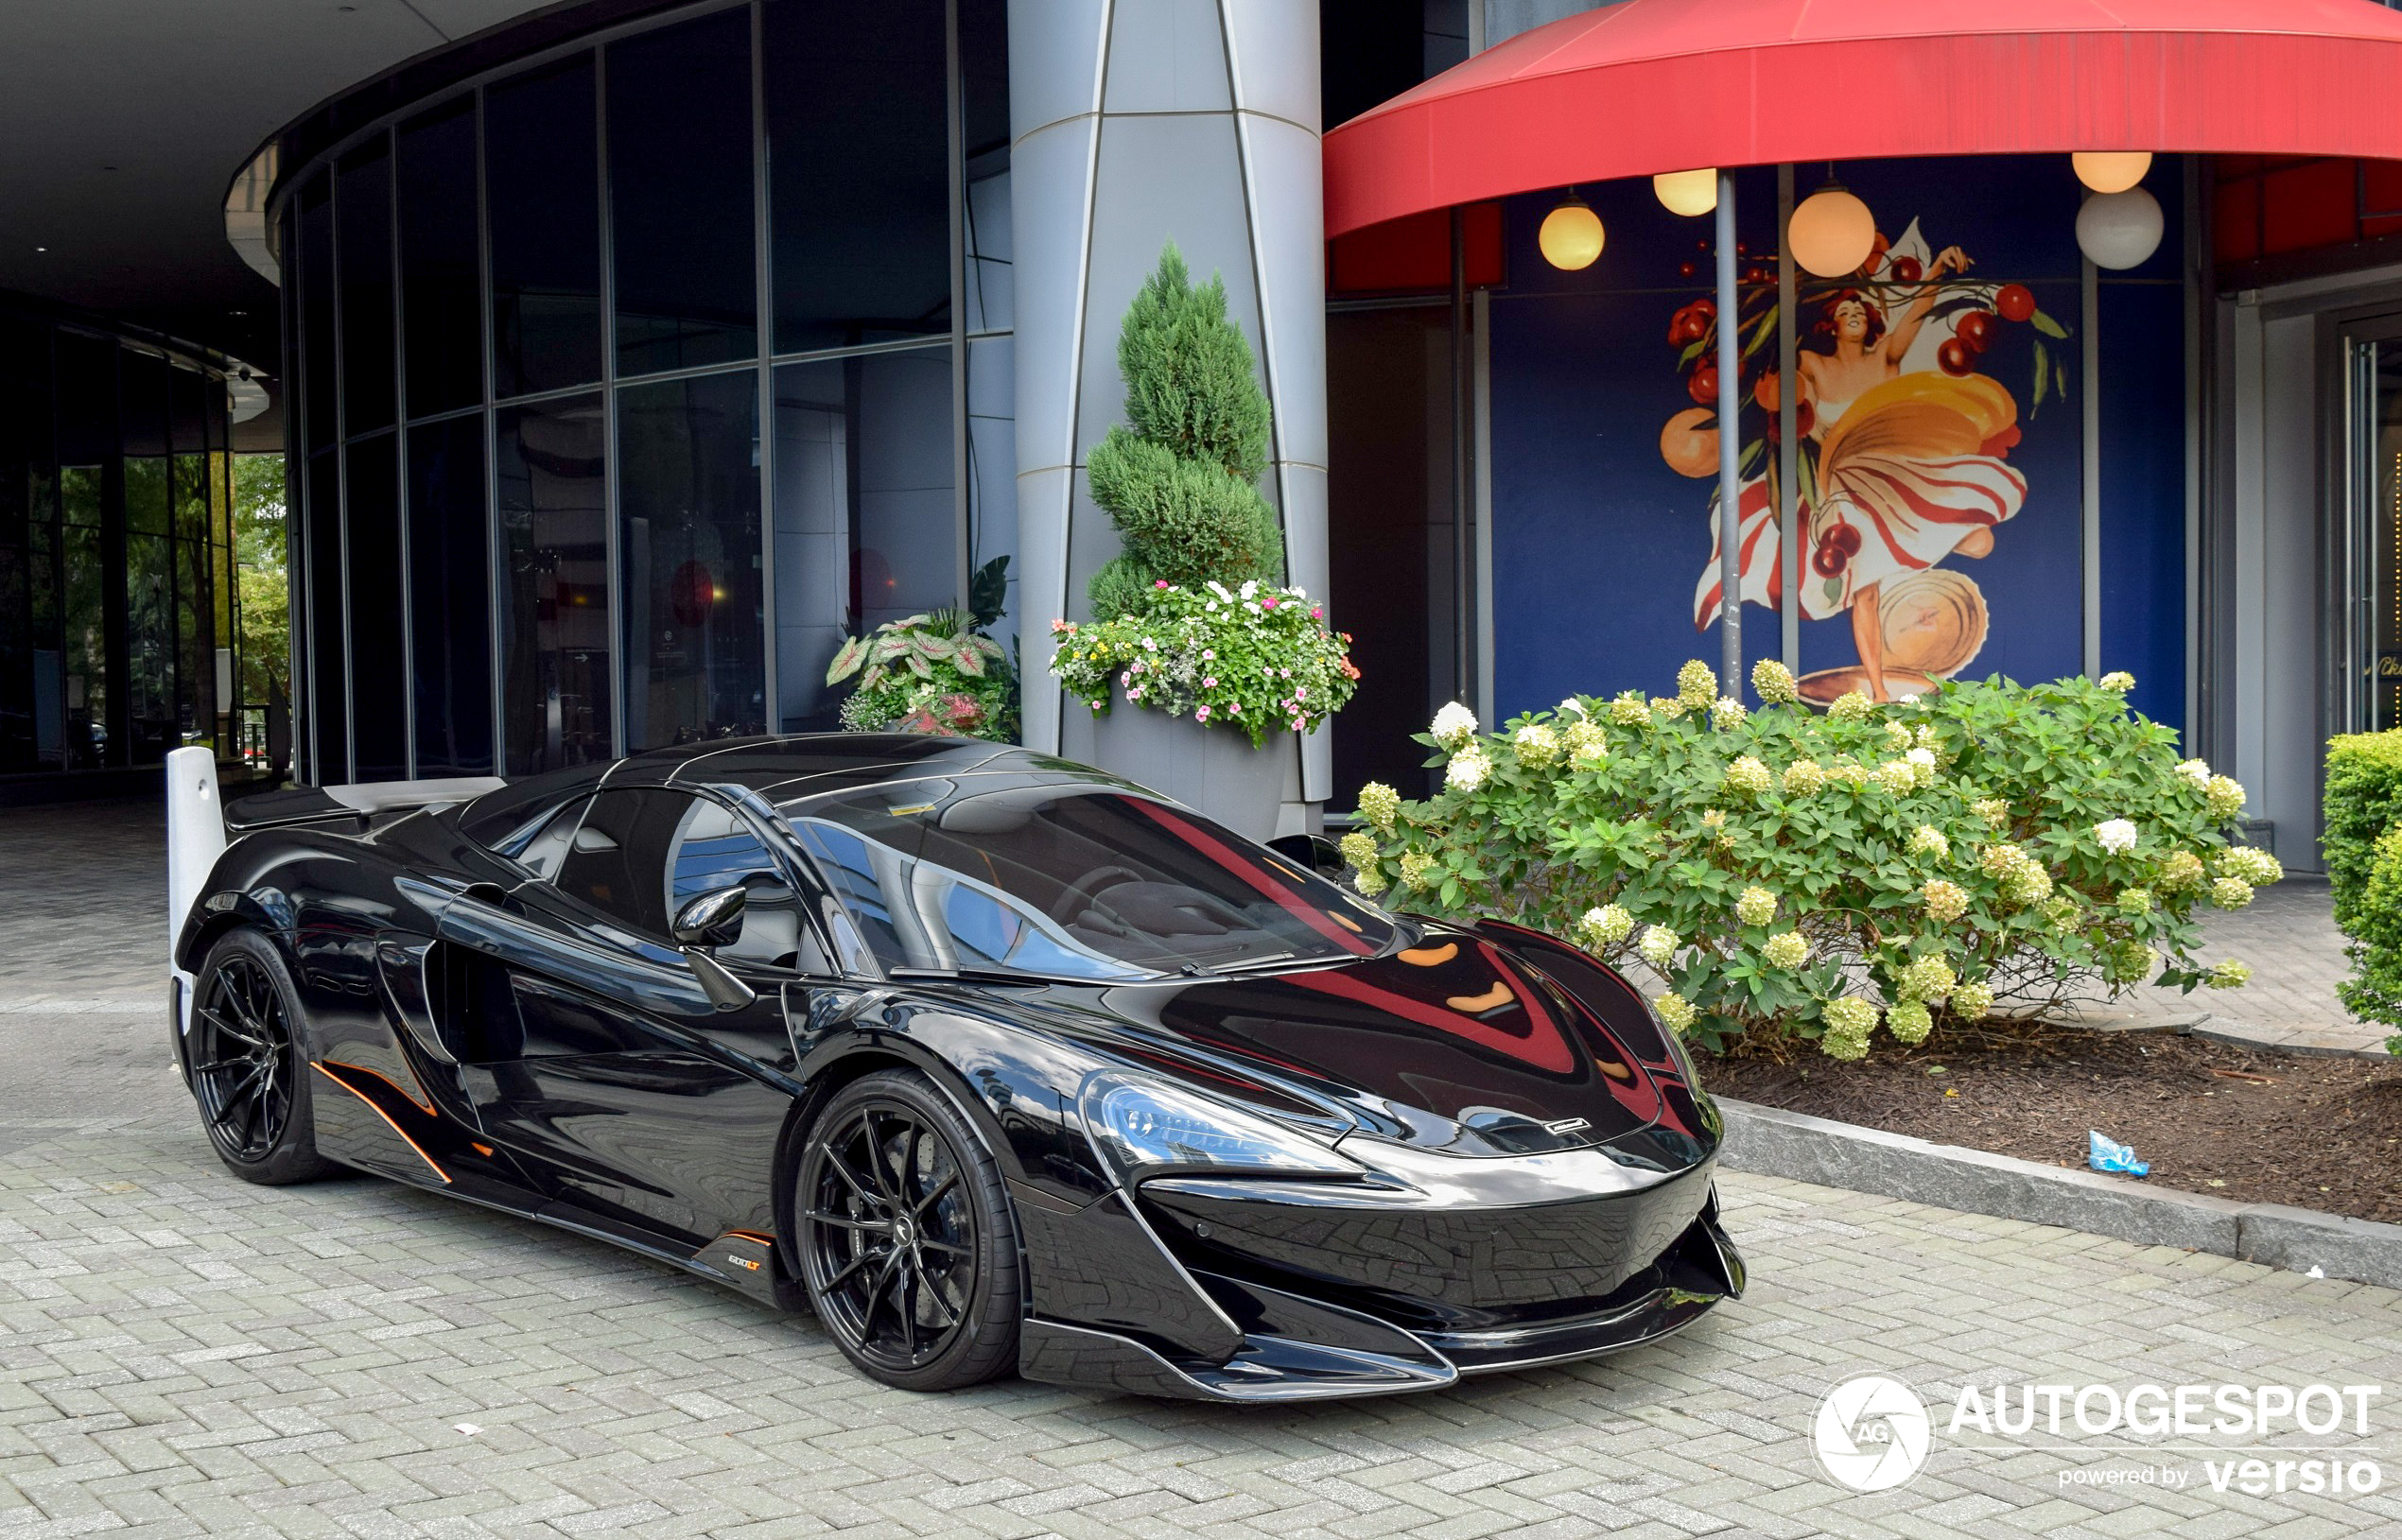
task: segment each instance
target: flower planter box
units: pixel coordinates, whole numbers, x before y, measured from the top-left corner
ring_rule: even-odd
[[[1284,784],[1285,761],[1292,752],[1287,734],[1272,737],[1264,748],[1253,748],[1246,734],[1120,702],[1106,715],[1092,718],[1094,764],[1180,802],[1251,839],[1264,841],[1275,834]]]

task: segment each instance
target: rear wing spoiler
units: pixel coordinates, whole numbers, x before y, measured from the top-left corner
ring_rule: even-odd
[[[227,807],[221,801],[214,752],[203,747],[171,751],[165,765],[167,804],[167,934],[175,1022],[179,1034],[188,1030],[195,980],[173,961],[173,950],[211,872],[232,839],[264,828],[349,822],[355,832],[365,833],[378,817],[466,800],[504,787],[505,781],[491,777],[467,777],[304,787],[252,795]]]

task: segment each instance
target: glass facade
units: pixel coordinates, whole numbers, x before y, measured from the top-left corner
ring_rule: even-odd
[[[686,7],[511,64],[356,133],[287,174],[278,193],[298,496],[301,778],[315,782],[541,771],[694,739],[835,725],[823,673],[844,634],[965,598],[968,573],[1016,546],[1005,0],[897,0],[865,10],[789,0]]]
[[[0,801],[19,779],[156,766],[171,749],[196,745],[234,753],[234,609],[229,443],[224,376],[206,360],[55,314],[0,308],[0,340],[9,360],[0,410]]]

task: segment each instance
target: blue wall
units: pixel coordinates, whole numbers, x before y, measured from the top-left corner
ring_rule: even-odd
[[[1492,298],[1491,372],[1496,665],[1499,716],[1548,706],[1569,693],[1668,692],[1679,662],[1719,655],[1716,625],[1695,629],[1695,584],[1711,563],[1714,473],[1688,477],[1664,461],[1660,435],[1673,414],[1696,405],[1669,331],[1674,316],[1711,287],[1710,220],[1671,216],[1641,182],[1580,188],[1604,219],[1610,241],[1593,268],[1563,274],[1541,261],[1534,238],[1553,195],[1512,200],[1509,288]],[[1988,635],[1959,677],[2036,680],[2078,672],[2081,665],[2080,323],[2074,220],[2081,195],[2063,157],[1863,163],[1839,168],[1898,247],[1915,219],[1928,253],[1958,244],[1973,259],[1972,281],[2028,286],[2044,318],[2068,337],[2046,336],[2041,322],[2001,325],[1976,367],[2014,398],[2019,438],[2001,457],[2027,483],[2019,512],[1995,527],[1989,557],[1948,556],[1938,564],[1973,580],[1988,610]],[[2138,709],[2174,723],[2183,702],[2183,342],[2172,238],[2150,265],[2103,287],[2104,666],[2138,674]],[[1738,177],[1746,270],[1764,280],[1746,288],[1746,337],[1774,299],[1774,175],[1763,169]],[[1802,623],[1804,672],[1857,662],[1848,613]],[[1779,619],[1755,603],[1745,608],[1747,657],[1777,656]],[[1831,286],[1804,279],[1799,320],[1805,348]],[[2177,231],[2173,164],[2164,162],[2150,180]],[[1771,414],[1747,404],[1742,427],[1747,443],[1760,441]],[[1746,375],[1775,360],[1772,332]],[[1929,322],[1923,351],[1941,339],[1948,322]]]

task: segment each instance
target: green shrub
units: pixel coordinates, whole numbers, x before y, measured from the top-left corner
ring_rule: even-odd
[[[1406,803],[1380,785],[1360,792],[1365,829],[1344,841],[1362,889],[1439,915],[1500,914],[1573,941],[1622,966],[1644,965],[1665,988],[1653,1001],[1664,1022],[1716,1049],[1741,1040],[1811,1039],[1836,1058],[1860,1058],[1880,1017],[1896,1040],[1921,1042],[1940,1018],[1975,1019],[2002,999],[2027,1009],[2141,983],[2240,985],[2243,964],[2197,965],[2199,905],[2239,907],[2281,873],[2264,852],[2230,850],[2220,832],[2241,808],[2242,788],[2197,760],[2179,761],[2171,731],[2126,712],[2124,674],[2024,688],[2003,681],[1948,684],[1889,708],[1849,695],[1821,716],[1799,703],[1788,670],[1766,662],[1752,673],[1761,711],[1721,697],[1712,669],[1690,662],[1674,698],[1574,699],[1484,736],[1465,707],[1448,706],[1422,738],[1445,770],[1445,789],[1428,802]]]
[[[2349,934],[2354,933],[2360,904],[2370,883],[2378,843],[2402,818],[2402,731],[2341,736],[2329,739],[2324,797],[2322,847],[2330,881],[2336,924]]]
[[[1173,243],[1132,303],[1123,324],[1118,353],[1125,386],[1128,424],[1115,426],[1088,453],[1088,486],[1120,532],[1123,553],[1097,570],[1087,590],[1095,618],[1106,621],[1142,609],[1160,581],[1188,589],[1212,580],[1233,586],[1251,580],[1274,583],[1282,574],[1282,539],[1276,516],[1257,489],[1269,443],[1269,405],[1254,375],[1253,355],[1239,327],[1227,319],[1225,286],[1218,276],[1196,287]]]
[[[1018,729],[1017,673],[998,642],[976,628],[1000,614],[996,603],[988,616],[946,609],[886,623],[868,635],[848,639],[829,666],[826,680],[829,686],[856,677],[857,683],[841,707],[840,719],[846,732],[879,732],[893,729],[955,735],[1015,742]],[[979,573],[980,589],[993,588]]]
[[[2351,922],[2346,926],[2353,976],[2337,986],[2340,999],[2357,1017],[2389,1026],[2402,1026],[2402,822],[2397,822],[2374,841],[2368,874],[2353,903]],[[2402,1054],[2402,1035],[2388,1039],[2388,1049]]]

